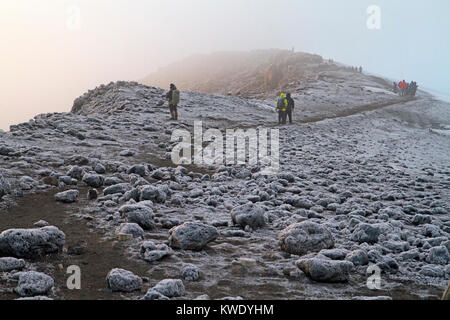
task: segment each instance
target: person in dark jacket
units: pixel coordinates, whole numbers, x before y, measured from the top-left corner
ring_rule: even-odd
[[[293,123],[292,118],[293,120],[293,112],[295,108],[295,103],[293,99],[291,97],[291,93],[287,93],[286,97],[287,101],[287,115],[289,119],[289,123],[291,124]]]
[[[170,89],[168,93],[166,95],[166,99],[168,100],[169,104],[169,108],[171,115],[171,120],[178,120],[177,102],[176,104],[173,99],[174,99],[173,95],[175,90],[177,90],[176,86],[172,83],[171,85],[170,83]]]

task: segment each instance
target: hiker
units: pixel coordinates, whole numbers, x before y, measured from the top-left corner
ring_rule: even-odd
[[[291,97],[291,93],[287,93],[286,97],[287,103],[287,115],[289,119],[289,123],[291,124],[293,123],[292,118],[293,120],[293,114],[295,107],[295,103],[293,99]]]
[[[418,87],[417,83],[414,81],[412,81],[411,84],[412,84],[411,91],[411,96],[414,96],[412,97],[416,96],[417,91]]]
[[[393,91],[396,95],[399,91],[398,86],[399,85],[395,82],[393,82]]]
[[[283,93],[281,93],[280,97],[277,101],[277,109],[279,117],[278,117],[280,126],[282,123],[283,125],[287,123],[286,122],[287,114],[286,114],[288,103],[286,97],[287,96]]]
[[[363,70],[362,66],[360,66],[359,69],[359,73],[362,74]]]
[[[170,84],[170,90],[166,95],[166,99],[168,100],[169,104],[169,108],[171,115],[171,120],[178,120],[178,112],[177,108],[180,101],[180,93],[179,91],[174,84]]]
[[[400,95],[403,96],[405,96],[407,87],[407,84],[405,80],[402,80],[399,84],[400,91]]]

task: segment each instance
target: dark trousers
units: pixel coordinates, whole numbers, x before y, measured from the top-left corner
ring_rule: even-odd
[[[169,104],[169,107],[171,115],[171,119],[174,120],[178,120],[178,116],[177,105]]]
[[[279,124],[286,124],[287,116],[287,112],[285,111],[280,111],[282,110],[278,111],[279,115]]]
[[[291,109],[289,109],[285,112],[287,112],[287,115],[289,119],[289,123],[292,124],[293,120],[292,122],[293,116],[293,110]]]

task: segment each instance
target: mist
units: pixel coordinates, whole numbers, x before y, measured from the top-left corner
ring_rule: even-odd
[[[431,5],[421,1],[377,1],[381,11],[381,30],[368,30],[366,23],[368,16],[366,11],[371,1],[349,0],[342,4],[329,0],[316,1],[286,0],[281,1],[255,0],[216,0],[130,1],[86,0],[72,1],[50,0],[5,0],[0,3],[0,37],[2,45],[0,52],[0,129],[7,130],[11,124],[27,121],[40,113],[69,111],[75,98],[100,84],[118,80],[139,80],[160,67],[192,54],[228,50],[245,50],[274,48],[291,49],[319,54],[352,65],[362,65],[366,70],[397,79],[416,80],[423,86],[449,94],[450,62],[447,55],[450,50],[450,38],[444,35],[450,28],[448,16],[450,4],[447,0],[437,0]]]

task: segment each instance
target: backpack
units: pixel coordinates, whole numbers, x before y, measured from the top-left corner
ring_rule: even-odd
[[[172,95],[172,99],[171,101],[173,105],[178,105],[180,102],[180,91],[178,90],[173,90]]]
[[[285,98],[279,98],[277,103],[277,107],[279,110],[286,109],[286,107]]]

